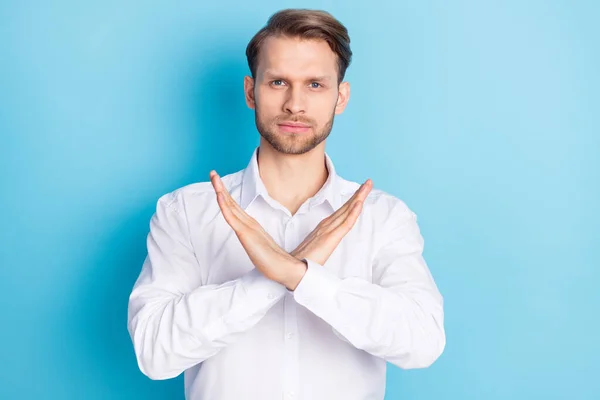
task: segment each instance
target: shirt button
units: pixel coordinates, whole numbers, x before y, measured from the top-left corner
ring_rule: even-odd
[[[290,333],[286,333],[288,334],[286,335],[288,339],[291,339],[292,338],[294,334],[292,332],[288,332]]]
[[[288,398],[293,398],[294,396],[294,392],[291,391],[287,393]]]
[[[275,297],[273,293],[268,293],[267,296],[268,299],[273,299]]]

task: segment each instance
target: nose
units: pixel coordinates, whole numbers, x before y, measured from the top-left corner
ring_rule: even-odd
[[[289,113],[294,114],[304,113],[306,106],[305,95],[303,92],[302,88],[297,88],[291,87],[287,92],[287,96],[283,106],[285,112]]]

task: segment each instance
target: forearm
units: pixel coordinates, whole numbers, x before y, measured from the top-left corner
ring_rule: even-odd
[[[284,294],[285,287],[264,277],[258,270],[254,269],[241,278],[219,285],[209,285],[200,287],[188,293],[178,294],[142,282],[134,288],[129,300],[128,327],[133,343],[139,367],[144,374],[153,379],[167,379],[177,376],[186,369],[214,355],[222,348],[234,342],[239,334],[253,327]]]
[[[408,286],[396,289],[386,288],[358,278],[341,279],[317,264],[309,261],[309,268],[294,293],[296,301],[330,324],[336,334],[354,346],[386,360],[402,368],[418,368],[430,366],[443,351],[445,344],[445,334],[443,324],[443,310],[442,299],[434,286]]]

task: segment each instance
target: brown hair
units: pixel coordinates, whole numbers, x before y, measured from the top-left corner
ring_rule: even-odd
[[[351,62],[352,54],[350,47],[350,39],[346,27],[326,11],[303,9],[286,9],[277,12],[268,19],[267,23],[250,41],[246,49],[246,55],[251,73],[255,79],[259,52],[262,44],[265,39],[272,36],[298,37],[304,39],[321,39],[326,41],[337,56],[338,72],[338,84],[342,82],[346,71]]]

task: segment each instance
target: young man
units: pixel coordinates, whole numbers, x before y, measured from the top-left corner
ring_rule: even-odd
[[[246,51],[252,77],[244,78],[246,102],[253,109],[261,139],[246,169],[223,177],[211,170],[210,181],[185,186],[161,197],[150,223],[148,254],[129,300],[128,326],[141,372],[153,379],[169,379],[184,372],[186,400],[293,399],[384,399],[387,360],[402,368],[420,368],[430,366],[444,350],[443,302],[422,255],[423,243],[414,213],[399,199],[373,187],[370,179],[361,185],[338,176],[325,149],[325,141],[332,128],[334,115],[342,113],[349,99],[350,85],[342,80],[351,58],[347,29],[325,11],[285,10],[274,14],[250,42]]]

